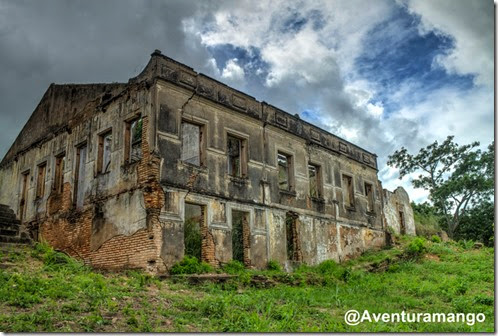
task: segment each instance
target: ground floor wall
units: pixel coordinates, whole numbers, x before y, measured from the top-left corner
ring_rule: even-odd
[[[143,269],[155,273],[165,271],[165,267],[159,254],[162,240],[162,232],[157,215],[152,211],[146,211],[144,204],[144,196],[141,190],[136,190],[93,204],[89,204],[82,210],[71,209],[65,212],[54,215],[40,221],[37,226],[39,240],[45,241],[55,248],[83,260],[94,268],[113,269],[133,268]]]
[[[38,237],[58,249],[80,258],[93,267],[109,269],[138,268],[154,273],[165,272],[185,256],[185,204],[195,204],[202,208],[202,224],[199,231],[202,237],[201,259],[215,266],[221,266],[234,258],[233,243],[235,232],[234,214],[245,214],[242,229],[243,261],[246,266],[259,269],[266,268],[269,260],[277,261],[288,270],[300,263],[312,265],[331,259],[339,262],[356,257],[366,250],[380,248],[385,245],[385,233],[380,229],[345,221],[338,218],[264,205],[240,203],[166,187],[159,187],[154,190],[137,189],[96,202],[87,204],[83,210],[70,210],[58,213],[39,221]]]
[[[320,216],[307,212],[300,212],[294,209],[287,209],[255,204],[244,204],[229,200],[216,198],[165,187],[165,204],[159,217],[163,233],[161,256],[167,267],[171,267],[176,262],[183,258],[185,249],[184,244],[185,204],[195,204],[201,206],[204,210],[202,219],[205,232],[201,228],[203,260],[217,267],[232,260],[234,254],[232,241],[234,234],[233,212],[246,213],[248,238],[244,243],[244,262],[248,267],[265,268],[270,260],[277,261],[288,270],[297,263],[316,264],[329,259],[341,261],[356,257],[368,249],[382,248],[385,244],[385,234],[381,229],[344,221],[334,217]]]

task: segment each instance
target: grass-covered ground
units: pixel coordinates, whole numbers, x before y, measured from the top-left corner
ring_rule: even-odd
[[[160,280],[137,271],[118,273],[102,273],[93,271],[77,261],[40,244],[36,246],[4,251],[0,259],[0,332],[38,332],[93,331],[104,332],[127,331],[222,331],[271,332],[325,331],[329,332],[352,331],[397,331],[456,332],[494,331],[494,250],[490,248],[474,249],[472,244],[443,243],[402,238],[400,244],[390,249],[366,254],[356,260],[340,265],[328,261],[316,267],[302,267],[291,274],[285,274],[273,265],[273,270],[256,272],[240,270],[235,263],[225,269],[238,276],[222,284],[208,283],[191,285],[184,281]],[[344,313],[350,309],[363,310],[368,309],[370,313],[398,312],[485,313],[486,321],[470,326],[464,323],[365,323],[349,327],[344,321]],[[269,280],[262,283],[270,288],[258,288],[250,279],[256,276]]]

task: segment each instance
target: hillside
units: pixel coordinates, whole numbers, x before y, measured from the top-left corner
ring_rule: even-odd
[[[161,280],[138,271],[115,273],[93,271],[77,261],[42,244],[3,251],[0,260],[0,332],[45,332],[94,331],[99,332],[178,331],[254,331],[267,332],[326,331],[330,332],[351,331],[394,331],[457,332],[494,331],[494,248],[475,249],[473,243],[435,242],[403,237],[396,246],[382,251],[365,254],[356,260],[339,265],[333,262],[325,262],[316,267],[301,267],[291,274],[282,273],[275,264],[272,271],[242,271],[235,262],[224,269],[233,274],[233,278],[223,283],[206,282],[194,285],[180,278]],[[463,323],[403,323],[365,322],[351,327],[344,322],[344,313],[350,309],[367,310],[371,313],[431,312],[450,313],[485,313],[485,322],[470,325]]]

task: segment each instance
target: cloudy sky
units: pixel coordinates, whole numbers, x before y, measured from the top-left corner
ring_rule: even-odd
[[[425,199],[425,193],[410,187],[409,178],[399,181],[396,170],[386,167],[387,156],[403,145],[412,151],[452,134],[461,145],[478,139],[485,146],[493,140],[494,120],[493,98],[494,62],[493,2],[489,0],[421,0],[225,1],[118,1],[114,0],[84,1],[13,1],[0,0],[0,158],[4,155],[44,93],[50,83],[122,82],[138,74],[145,65],[154,49],[257,98],[268,102],[353,142],[378,155],[379,177],[386,187],[392,189],[401,184],[407,188],[412,198],[419,201]]]

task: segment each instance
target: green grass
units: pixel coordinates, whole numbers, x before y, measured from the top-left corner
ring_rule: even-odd
[[[366,253],[357,259],[340,264],[328,261],[314,267],[303,265],[290,274],[283,273],[276,265],[265,271],[244,271],[235,263],[227,265],[224,270],[237,276],[226,283],[191,285],[184,281],[159,280],[139,271],[115,273],[94,271],[77,261],[40,244],[3,253],[0,258],[8,267],[0,270],[0,330],[7,332],[80,332],[85,331],[108,332],[187,331],[304,332],[322,331],[329,332],[367,332],[382,331],[457,332],[494,331],[494,252],[492,248],[473,249],[470,244],[442,243],[401,237],[399,246],[375,252]],[[421,312],[442,312],[485,313],[486,321],[470,326],[464,323],[365,323],[349,327],[344,321],[344,313],[351,309],[362,311],[368,309],[370,313]],[[267,278],[274,285],[268,288],[258,288],[250,281],[255,276]]]

